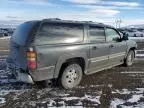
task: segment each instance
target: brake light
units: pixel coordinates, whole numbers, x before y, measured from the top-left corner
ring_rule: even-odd
[[[33,52],[29,51],[31,52],[27,52],[27,57],[30,58],[36,58],[36,54],[37,53]]]
[[[32,71],[34,71],[36,68],[37,67],[36,54],[34,51],[28,51],[27,54],[27,60],[28,68]]]

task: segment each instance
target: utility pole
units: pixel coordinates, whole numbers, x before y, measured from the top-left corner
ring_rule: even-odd
[[[123,20],[119,19],[119,28],[120,28],[122,21]]]
[[[116,21],[115,19],[116,28],[120,28],[121,26],[122,20],[121,19],[117,19]]]

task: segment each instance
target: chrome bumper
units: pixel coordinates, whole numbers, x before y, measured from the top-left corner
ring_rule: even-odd
[[[27,83],[34,84],[32,77],[28,74],[24,73],[19,73],[21,72],[17,73],[16,79],[19,81],[21,81]]]
[[[9,63],[7,65],[8,70],[15,76],[18,81],[27,83],[34,84],[34,82],[31,76],[27,73],[21,72],[21,70],[14,65],[15,64]]]

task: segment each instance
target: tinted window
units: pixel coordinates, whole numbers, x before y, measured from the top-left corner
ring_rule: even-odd
[[[75,24],[58,23],[44,23],[41,27],[36,40],[36,43],[49,44],[64,43],[72,43],[81,42],[83,39],[83,25]]]
[[[105,34],[104,29],[105,28],[101,27],[90,26],[89,31],[90,41],[93,42],[105,42]]]
[[[25,45],[26,42],[28,38],[30,31],[31,33],[32,27],[37,23],[35,22],[28,22],[24,23],[17,27],[17,28],[12,36],[12,38],[11,38],[13,42],[14,42],[20,45]]]
[[[118,34],[116,30],[109,28],[108,29],[107,27],[106,32],[107,41],[115,41],[116,38],[120,38],[120,35]]]

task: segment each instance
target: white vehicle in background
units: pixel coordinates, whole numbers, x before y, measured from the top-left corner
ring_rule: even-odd
[[[129,37],[135,37],[135,32],[131,31],[127,31],[126,33],[128,36]]]
[[[138,42],[144,42],[144,32],[137,31],[133,31],[133,32],[128,34],[130,40],[132,40]]]
[[[128,31],[127,33],[129,37],[144,37],[144,33],[136,30],[134,31]]]

